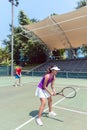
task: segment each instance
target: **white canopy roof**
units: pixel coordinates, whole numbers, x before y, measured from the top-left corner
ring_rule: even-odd
[[[34,23],[29,25],[25,25],[24,28],[30,32],[32,32],[38,36],[36,37],[39,37],[49,48],[49,49],[53,50],[55,48],[59,49],[66,48],[75,48],[79,47],[83,45],[87,45],[87,6],[80,8],[75,11],[65,14],[59,15],[55,15],[48,17],[45,19],[37,23]]]

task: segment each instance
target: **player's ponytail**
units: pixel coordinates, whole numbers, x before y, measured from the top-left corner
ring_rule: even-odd
[[[55,67],[54,66],[53,64],[52,66],[48,67],[46,74],[48,74],[52,72],[51,68]]]

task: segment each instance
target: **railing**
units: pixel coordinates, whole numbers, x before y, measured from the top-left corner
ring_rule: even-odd
[[[82,79],[87,78],[87,72],[73,72],[65,71],[61,71],[57,73],[59,74],[56,75],[56,77],[65,78],[84,78]],[[42,76],[46,73],[43,71],[29,71],[31,72],[27,71],[29,72],[22,72],[23,75],[30,76]]]
[[[0,66],[0,76],[7,76],[11,75],[11,67],[9,66]]]
[[[87,78],[87,72],[71,71],[73,72],[69,71],[59,71],[57,75],[56,76],[56,77],[65,78],[83,78],[83,79]],[[23,70],[22,75],[27,76],[43,76],[45,73],[45,71],[37,71],[31,70],[29,71],[24,71]],[[11,67],[9,66],[0,66],[0,76],[7,76],[11,75],[11,71],[10,73],[11,70]]]

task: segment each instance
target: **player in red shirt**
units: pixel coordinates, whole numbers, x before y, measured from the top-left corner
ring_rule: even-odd
[[[20,86],[22,86],[21,81],[21,76],[22,68],[23,67],[19,66],[17,68],[16,66],[15,75],[15,79],[16,79],[15,83],[15,87]]]

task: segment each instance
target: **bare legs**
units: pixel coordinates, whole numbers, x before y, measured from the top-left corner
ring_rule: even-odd
[[[18,86],[22,86],[21,82],[21,78],[16,78],[15,81],[15,86],[17,87]]]
[[[49,112],[53,111],[52,110],[52,98],[51,95],[48,99],[48,102]]]
[[[41,104],[39,108],[38,118],[41,118],[43,110],[44,110],[46,103],[46,99],[44,98],[40,98]]]
[[[36,120],[37,124],[41,126],[42,124],[43,126],[43,122],[41,121],[41,117],[44,109],[46,105],[46,98],[40,98],[41,104],[39,108],[38,117]],[[51,95],[48,99],[48,100],[49,114],[47,115],[52,116],[56,116],[56,112],[55,114],[52,110],[52,98]]]
[[[38,118],[41,118],[43,111],[46,105],[46,98],[40,98],[41,104],[39,108]],[[49,112],[53,111],[52,110],[52,98],[51,95],[48,99],[48,102]]]

